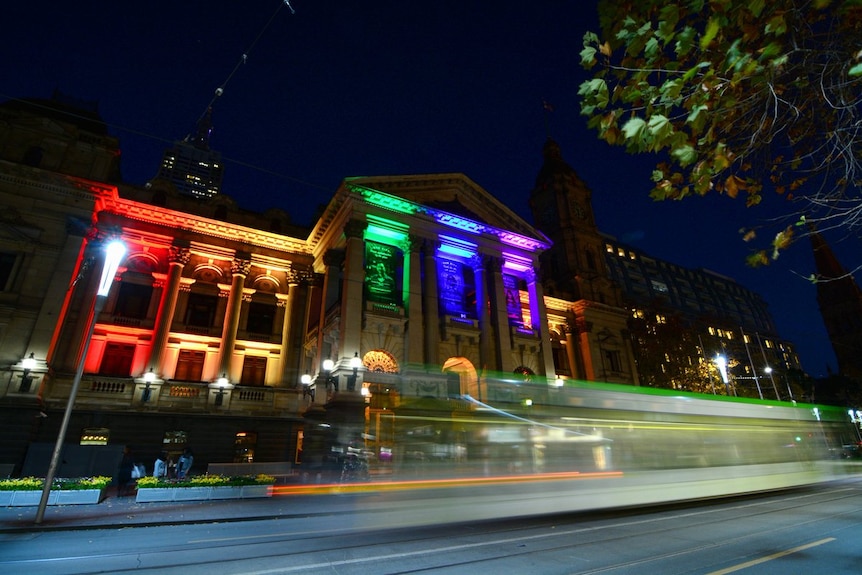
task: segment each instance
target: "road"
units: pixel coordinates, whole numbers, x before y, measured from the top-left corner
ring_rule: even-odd
[[[48,575],[92,573],[181,573],[185,575],[372,574],[426,573],[431,574],[566,574],[640,575],[649,574],[747,575],[829,573],[833,575],[862,573],[862,481],[857,479],[778,493],[673,506],[436,525],[398,527],[381,507],[364,505],[368,498],[381,498],[373,494],[308,498],[296,505],[297,513],[273,519],[105,529],[0,534],[0,572],[5,574]],[[433,497],[418,505],[406,505],[411,494],[390,495],[393,509],[415,514],[435,506]]]

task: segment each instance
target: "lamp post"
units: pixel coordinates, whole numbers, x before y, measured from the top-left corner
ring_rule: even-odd
[[[21,376],[21,382],[19,388],[19,393],[29,393],[33,378],[30,375],[31,371],[36,367],[36,362],[33,351],[29,356],[23,359],[21,363],[23,368],[23,372]]]
[[[334,367],[334,363],[332,359],[327,358],[323,362],[322,367],[324,374],[324,379],[327,390],[331,385],[334,392],[338,392],[338,378],[330,375]]]
[[[217,389],[214,400],[214,406],[219,407],[223,406],[226,390],[232,389],[235,387],[230,382],[225,373],[217,379],[214,385]]]
[[[315,393],[315,389],[311,385],[312,381],[312,377],[308,374],[303,374],[300,379],[302,387],[303,393],[303,399],[310,398],[313,403],[314,401]]]
[[[71,388],[65,411],[49,466],[35,520],[38,525],[43,519],[54,477],[56,473],[65,437],[76,397],[81,380],[90,343],[98,317],[103,309],[119,265],[126,253],[126,246],[120,240],[111,240],[105,248],[105,257],[101,277],[93,307],[92,314],[84,341],[83,347]]]
[[[362,365],[362,360],[358,356],[358,352],[355,352],[354,356],[350,361],[350,366],[352,369],[352,375],[348,379],[348,391],[355,391],[357,381],[358,377],[358,370]]]
[[[151,367],[150,370],[143,374],[143,378],[145,382],[145,386],[141,394],[141,403],[146,403],[150,401],[151,395],[152,390],[150,385],[156,380],[156,375]]]
[[[714,361],[718,369],[721,376],[723,382],[725,386],[727,395],[730,396],[729,380],[727,368],[727,361],[725,356],[718,354]]]

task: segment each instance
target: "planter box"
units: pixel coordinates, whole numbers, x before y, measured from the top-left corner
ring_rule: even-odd
[[[246,486],[229,486],[195,487],[153,488],[147,488],[137,489],[136,503],[155,502],[188,501],[213,500],[257,498],[264,497],[271,497],[272,490],[270,485],[250,485]]]
[[[47,505],[55,505],[98,504],[103,498],[104,490],[100,489],[88,489],[86,490],[52,490],[49,494]],[[0,506],[12,507],[13,506],[38,506],[41,500],[42,494],[42,490],[29,490],[27,491],[0,491]]]

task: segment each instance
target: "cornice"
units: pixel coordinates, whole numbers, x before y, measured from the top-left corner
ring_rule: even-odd
[[[117,197],[115,190],[113,194],[101,194],[96,207],[97,211],[107,211],[133,220],[175,229],[179,229],[206,236],[229,240],[296,254],[311,255],[311,250],[307,242],[303,240],[205,218],[185,213],[139,203]]]

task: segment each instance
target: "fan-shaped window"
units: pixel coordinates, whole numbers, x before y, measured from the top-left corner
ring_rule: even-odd
[[[364,355],[362,359],[364,365],[368,371],[376,372],[395,373],[399,373],[399,368],[397,362],[393,356],[384,350],[372,350]]]
[[[520,366],[514,369],[514,373],[523,377],[525,381],[531,381],[535,373],[533,370],[528,367],[524,366]]]

